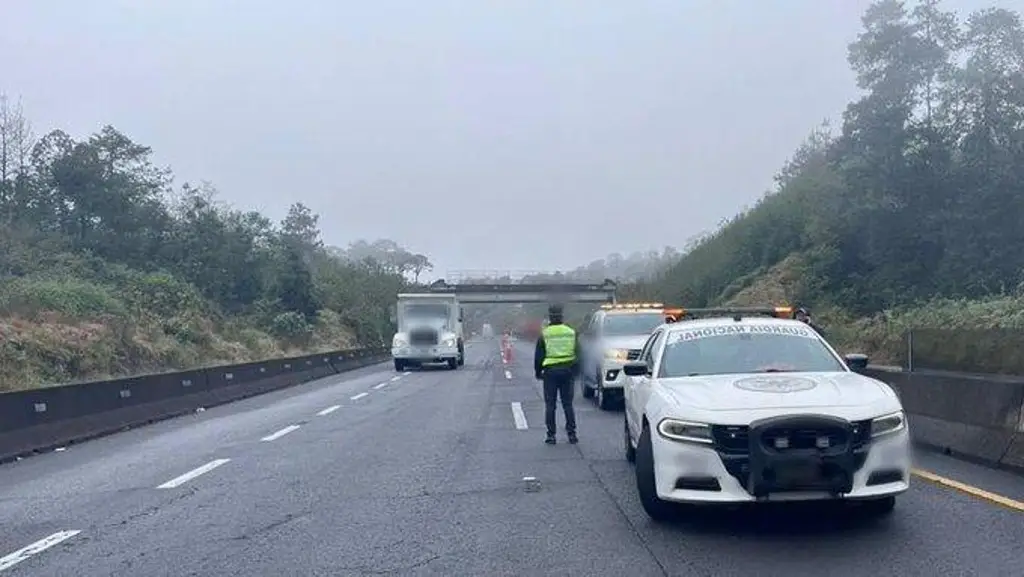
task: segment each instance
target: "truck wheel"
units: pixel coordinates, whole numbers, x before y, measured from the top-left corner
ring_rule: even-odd
[[[580,375],[581,388],[581,392],[584,399],[589,399],[594,397],[594,389],[589,386],[585,377],[586,376]]]
[[[398,359],[394,359],[394,367],[397,372],[403,372],[405,368],[404,362]]]
[[[610,395],[607,390],[603,386],[601,382],[598,382],[596,395],[597,397],[597,406],[603,411],[608,411],[614,409],[615,400],[614,396]]]
[[[651,519],[657,522],[669,521],[673,516],[673,504],[659,498],[657,494],[654,467],[654,462],[652,444],[649,427],[645,423],[637,446],[635,471],[638,492],[642,507]]]

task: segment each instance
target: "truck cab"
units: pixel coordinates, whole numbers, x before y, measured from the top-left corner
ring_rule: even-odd
[[[434,363],[445,363],[452,371],[465,364],[464,340],[462,324],[463,310],[456,296],[448,294],[419,294],[407,293],[398,295],[395,319],[399,330],[392,339],[392,354],[395,370],[399,371]]]

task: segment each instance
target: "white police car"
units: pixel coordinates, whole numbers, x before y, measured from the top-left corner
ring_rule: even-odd
[[[789,318],[790,308],[687,310],[689,318],[703,314],[711,318],[687,319],[657,327],[645,344],[638,360],[625,364],[623,371],[630,377],[625,392],[625,449],[627,460],[635,461],[638,492],[644,509],[656,521],[672,513],[671,503],[735,504],[748,502],[845,499],[859,501],[871,511],[882,515],[892,510],[896,496],[909,489],[910,465],[909,431],[899,398],[887,384],[854,372],[867,365],[864,355],[839,356],[811,327]]]

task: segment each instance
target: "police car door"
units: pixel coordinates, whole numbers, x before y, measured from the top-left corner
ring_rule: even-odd
[[[634,439],[638,437],[640,433],[639,426],[642,421],[642,417],[651,393],[652,375],[628,377],[624,392],[625,398],[625,410],[627,414],[627,421]],[[642,349],[638,361],[646,363],[653,376],[657,358],[655,354],[660,347],[666,333],[665,329],[658,329],[650,336]]]

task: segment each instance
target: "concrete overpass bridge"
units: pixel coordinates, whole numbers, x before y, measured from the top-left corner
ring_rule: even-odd
[[[440,294],[456,294],[462,304],[504,304],[561,302],[596,303],[616,303],[617,283],[609,278],[599,282],[582,282],[565,279],[563,274],[558,272],[530,271],[450,271],[445,279],[438,279],[429,285],[428,292]]]

